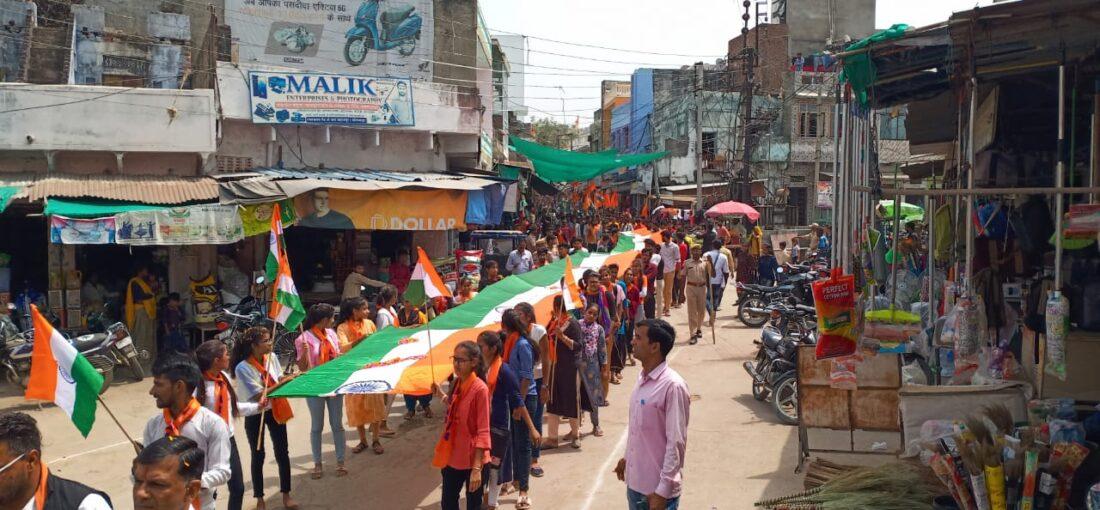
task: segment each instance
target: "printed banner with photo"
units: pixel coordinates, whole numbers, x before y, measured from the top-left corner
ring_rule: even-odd
[[[829,181],[818,181],[816,189],[817,196],[816,197],[816,207],[826,209],[833,209],[833,182]]]
[[[90,219],[79,219],[50,215],[50,242],[57,244],[115,244],[115,217],[109,217]]]
[[[243,225],[243,236],[248,237],[269,232],[271,225],[271,216],[274,206],[273,202],[242,206],[238,211]],[[292,199],[279,200],[282,223],[284,227],[296,224],[298,220]]]
[[[234,206],[209,204],[156,210],[127,212],[116,215],[116,239],[119,244],[142,245],[183,245],[206,244],[230,244],[243,239],[243,228],[241,219]]]
[[[428,81],[432,80],[434,41],[433,0],[225,0],[226,20],[238,45],[240,62],[253,62],[333,73],[412,78]]]
[[[301,73],[249,72],[252,121],[257,124],[316,124],[329,125],[414,126],[415,122],[411,80],[407,79]]]
[[[319,188],[295,197],[295,207],[299,214],[299,226],[317,228],[373,230],[465,230],[467,196],[465,191],[445,190],[428,190],[418,191],[398,190],[364,191]]]

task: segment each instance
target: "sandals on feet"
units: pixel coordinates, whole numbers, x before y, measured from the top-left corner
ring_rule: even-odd
[[[374,441],[371,446],[372,450],[376,455],[380,455],[384,453],[384,449],[380,442],[378,441]]]
[[[336,470],[336,476],[339,477],[344,477],[348,475],[348,471],[344,465],[338,465],[337,469]]]
[[[529,496],[520,496],[517,501],[515,505],[516,510],[528,510],[531,508],[531,504]]]
[[[592,435],[595,437],[600,437],[604,436],[604,433],[602,429],[598,427],[597,427],[593,429]]]
[[[361,453],[366,450],[368,447],[367,443],[359,442],[352,450],[352,454],[357,454]]]
[[[321,465],[316,465],[310,475],[311,479],[316,480],[320,480],[323,476],[323,471]]]
[[[431,408],[429,407],[422,407],[423,410],[425,418],[429,419],[433,418],[433,414]]]
[[[530,472],[531,476],[538,477],[543,477],[544,475],[544,471],[542,467],[537,465],[531,467]]]

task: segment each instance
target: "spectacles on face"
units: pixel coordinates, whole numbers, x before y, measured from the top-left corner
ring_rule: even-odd
[[[12,467],[14,464],[24,458],[28,453],[24,452],[6,464],[2,467],[0,467],[0,475]]]
[[[472,359],[470,358],[466,358],[454,356],[450,356],[453,364],[457,364],[464,363],[472,361]]]

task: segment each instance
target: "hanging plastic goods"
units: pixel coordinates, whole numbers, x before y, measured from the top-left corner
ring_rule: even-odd
[[[815,307],[817,312],[819,335],[816,350],[816,359],[833,358],[852,354],[856,352],[856,342],[858,337],[853,316],[855,312],[855,279],[853,275],[843,275],[840,268],[834,268],[829,279],[814,282],[812,286]]]
[[[471,280],[474,288],[478,288],[480,282],[481,264],[483,254],[483,250],[456,250],[456,263],[455,263],[459,278],[467,278]]]
[[[1061,292],[1052,292],[1046,304],[1046,373],[1055,377],[1062,381],[1066,380],[1065,352],[1069,326],[1069,316],[1070,308],[1068,299]]]

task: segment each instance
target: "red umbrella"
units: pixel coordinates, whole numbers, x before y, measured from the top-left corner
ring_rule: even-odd
[[[710,218],[728,215],[739,216],[743,216],[754,222],[758,221],[760,214],[756,209],[749,205],[740,202],[732,201],[727,201],[715,205],[706,211],[705,215]]]

